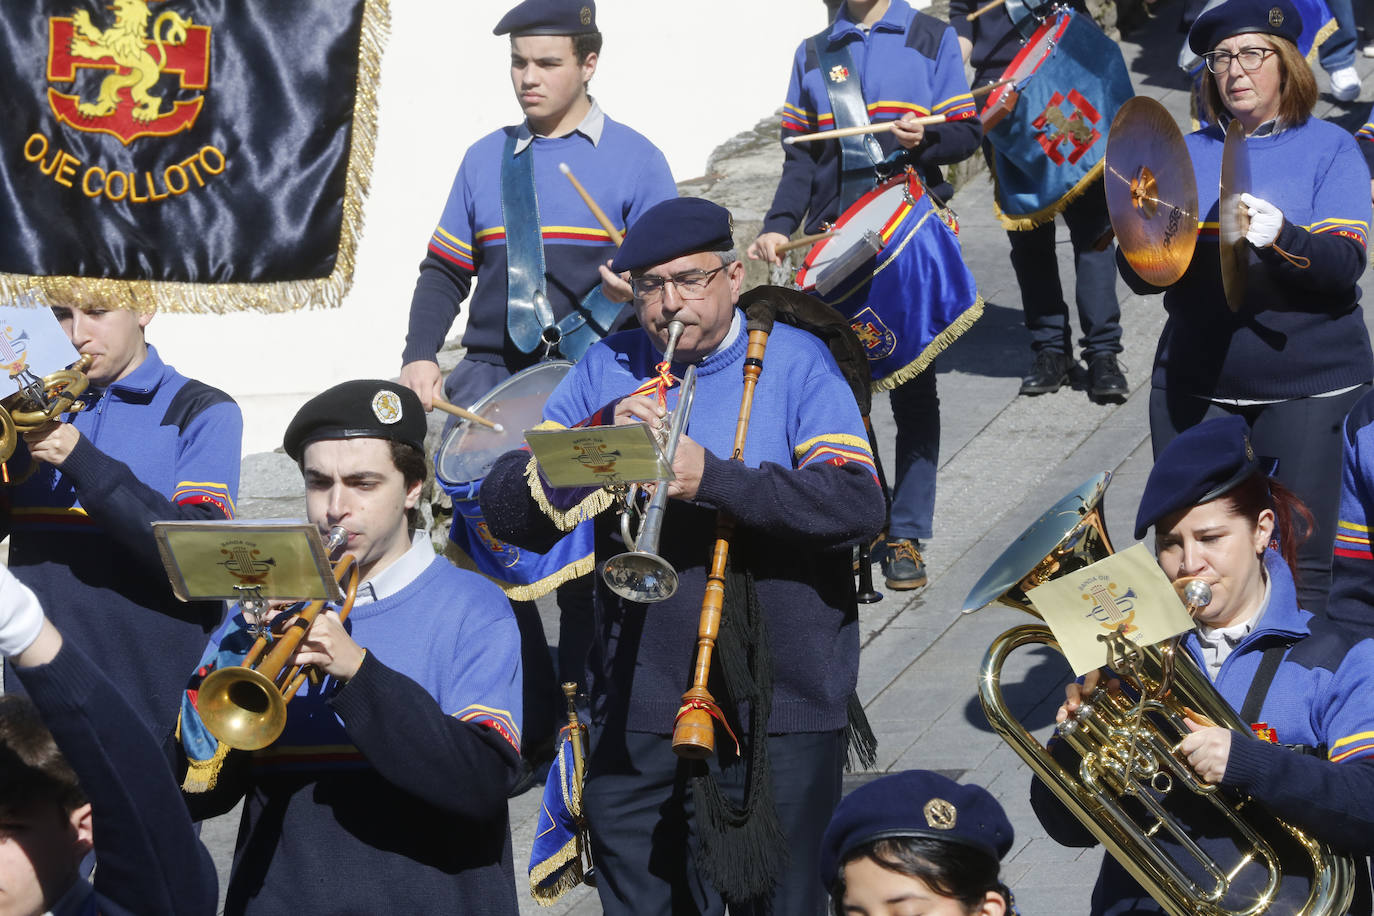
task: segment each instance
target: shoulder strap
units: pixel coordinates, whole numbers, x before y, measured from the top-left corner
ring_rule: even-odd
[[[537,195],[533,175],[533,143],[516,156],[515,149],[515,132],[506,137],[501,170],[501,200],[507,259],[507,330],[514,344],[523,353],[530,353],[539,345],[543,330],[554,324],[554,315],[546,296],[545,265]]]
[[[822,81],[825,86],[836,129],[870,124],[860,76],[856,71],[847,43],[830,43],[828,28],[808,39],[817,59]],[[882,148],[872,134],[839,139],[841,156],[841,209],[846,208],[873,187],[875,176],[874,166],[884,159]]]
[[[1240,717],[1248,725],[1257,722],[1267,693],[1286,652],[1291,645],[1286,642],[1278,642],[1265,649],[1240,711]]]

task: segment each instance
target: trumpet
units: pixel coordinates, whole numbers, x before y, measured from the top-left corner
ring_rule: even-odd
[[[1119,631],[1107,639],[1110,665],[1138,698],[1098,688],[1059,734],[1076,756],[1070,766],[1053,757],[1008,709],[1001,684],[1003,666],[1013,651],[1029,645],[1061,650],[1048,626],[1026,623],[997,636],[985,655],[979,679],[979,697],[989,723],[1058,799],[1171,916],[1249,916],[1269,912],[1288,876],[1305,878],[1308,894],[1299,916],[1337,916],[1346,912],[1354,892],[1354,863],[1252,801],[1203,782],[1177,752],[1178,742],[1190,732],[1188,722],[1222,726],[1248,736],[1250,730],[1174,638],[1163,645],[1139,646]],[[1114,553],[1104,524],[1101,502],[1111,475],[1106,471],[1068,495],[1028,528],[984,575],[965,600],[965,614],[996,600],[1038,616],[1026,593],[1050,579],[1082,569]],[[1234,849],[1234,861],[1219,861],[1195,842],[1186,825],[1174,813],[1174,803],[1205,811],[1207,835],[1226,839]],[[1191,611],[1210,602],[1210,588],[1194,580],[1182,594]]]
[[[603,580],[614,593],[627,600],[643,603],[653,603],[668,599],[677,591],[678,573],[657,551],[667,504],[669,479],[656,481],[655,491],[641,515],[638,535],[632,531],[632,509],[639,491],[635,484],[625,496],[620,518],[622,540],[631,549],[607,560],[602,569]],[[677,407],[673,413],[663,449],[664,460],[671,466],[677,446],[690,418],[694,396],[696,367],[692,364],[684,371]],[[663,354],[662,366],[670,365],[685,325],[676,320],[669,323],[669,338]]]
[[[286,725],[287,705],[309,676],[314,681],[318,674],[312,666],[288,666],[305,634],[326,605],[325,600],[315,600],[299,611],[285,634],[275,638],[267,629],[260,634],[239,666],[216,669],[205,678],[198,691],[197,709],[206,728],[221,742],[234,749],[255,750],[265,748],[277,740]],[[341,619],[346,619],[354,603],[359,582],[358,561],[352,554],[345,554],[333,563],[334,577],[346,596],[338,614]],[[326,538],[325,547],[331,557],[347,543],[347,531],[342,527],[334,527]]]
[[[17,448],[19,435],[35,430],[67,413],[75,413],[83,410],[87,403],[79,399],[89,385],[89,380],[85,373],[92,361],[91,355],[83,355],[66,369],[56,371],[40,378],[25,369],[12,376],[20,385],[19,390],[0,400],[0,465],[8,461]],[[27,472],[11,481],[6,468],[3,475],[5,484],[22,484],[37,468],[37,463],[30,461]]]

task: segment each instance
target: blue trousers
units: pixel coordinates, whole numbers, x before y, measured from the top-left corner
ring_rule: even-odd
[[[896,432],[895,440],[896,460],[889,533],[893,539],[927,539],[933,536],[933,522],[940,439],[940,415],[935,362],[932,362],[923,372],[890,392],[890,400]]]
[[[593,727],[593,749],[583,789],[601,905],[606,916],[680,916],[684,914],[724,914],[726,903],[697,870],[694,806],[688,778],[694,766],[710,765],[726,795],[741,804],[745,786],[745,768],[721,732],[716,755],[709,762],[687,761],[672,753],[670,736]],[[844,746],[843,731],[769,736],[775,802],[790,854],[788,865],[777,884],[770,908],[730,905],[730,914],[771,913],[775,916],[825,916],[828,896],[820,884],[818,859],[822,834],[841,795]]]
[[[1082,334],[1080,345],[1086,360],[1100,354],[1121,353],[1120,308],[1116,292],[1117,271],[1113,244],[1098,252],[1093,247],[1110,227],[1103,184],[1099,181],[1061,212],[1069,231],[1075,266],[1075,302]],[[1020,288],[1025,323],[1031,337],[1033,351],[1051,350],[1072,357],[1071,328],[1055,251],[1056,227],[1053,219],[1031,230],[1007,232],[1011,248],[1010,260]]]
[[[1319,49],[1319,61],[1322,68],[1329,73],[1354,64],[1357,41],[1357,31],[1353,0],[1327,0],[1327,4],[1336,22],[1337,30],[1322,43]]]
[[[1252,444],[1258,456],[1279,460],[1275,478],[1302,499],[1314,516],[1315,527],[1310,536],[1298,545],[1297,593],[1301,607],[1323,617],[1331,584],[1332,553],[1340,499],[1342,467],[1342,434],[1345,416],[1370,386],[1366,384],[1344,394],[1328,397],[1310,397],[1270,404],[1235,407],[1220,405],[1192,395],[1172,394],[1164,389],[1152,388],[1150,402],[1151,446],[1156,457],[1178,433],[1209,418],[1230,414],[1241,414],[1250,426]]]

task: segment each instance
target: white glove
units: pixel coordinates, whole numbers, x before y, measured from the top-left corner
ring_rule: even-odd
[[[16,578],[8,568],[0,566],[0,655],[7,658],[15,656],[29,648],[39,636],[45,618],[41,605],[33,592]]]
[[[1245,192],[1240,198],[1242,204],[1247,207],[1250,220],[1249,228],[1246,234],[1246,239],[1257,248],[1264,248],[1273,244],[1282,228],[1284,220],[1283,212],[1270,203]]]

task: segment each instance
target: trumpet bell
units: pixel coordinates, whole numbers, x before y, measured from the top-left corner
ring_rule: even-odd
[[[678,589],[678,576],[673,567],[657,554],[641,551],[632,551],[617,555],[606,561],[602,572],[603,580],[613,592],[624,599],[641,603],[653,603],[669,599]]]
[[[196,705],[202,721],[217,739],[232,748],[240,750],[259,750],[272,744],[286,726],[287,704],[276,684],[258,670],[242,667],[219,668],[207,676],[199,688]]]

